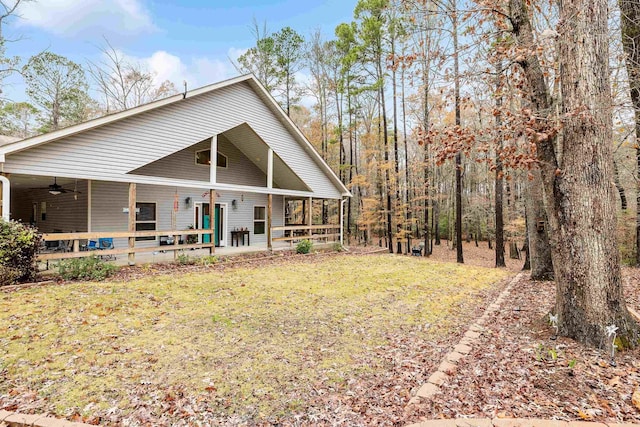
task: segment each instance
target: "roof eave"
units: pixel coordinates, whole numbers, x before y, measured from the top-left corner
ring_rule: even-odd
[[[0,156],[25,150],[37,146],[93,129],[128,118],[128,117],[178,102],[185,99],[200,95],[247,80],[255,79],[251,73],[233,78],[189,91],[185,94],[178,94],[142,105],[125,110],[65,128],[0,146]]]

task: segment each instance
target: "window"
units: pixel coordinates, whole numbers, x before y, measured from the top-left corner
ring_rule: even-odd
[[[254,234],[258,235],[261,234],[265,234],[266,207],[262,206],[254,206]]]
[[[202,150],[195,153],[195,158],[196,164],[203,165],[211,165],[211,150]],[[217,167],[226,168],[227,166],[227,157],[218,151],[217,154]]]
[[[136,231],[153,231],[157,230],[156,202],[138,202],[136,205]],[[150,236],[146,237],[136,237],[136,241],[143,241],[156,240],[156,236]]]

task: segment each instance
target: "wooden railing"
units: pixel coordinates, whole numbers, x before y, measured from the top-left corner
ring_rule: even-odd
[[[213,248],[215,245],[213,237],[211,243],[185,244],[179,244],[180,237],[184,235],[186,236],[197,235],[211,235],[213,230],[207,229],[189,229],[187,230],[153,231],[119,232],[91,232],[69,233],[46,233],[42,234],[42,240],[45,242],[57,241],[62,242],[72,242],[71,246],[71,251],[57,251],[38,254],[38,260],[43,261],[87,257],[96,255],[105,256],[153,252],[161,250],[164,251],[176,251],[190,249]],[[135,243],[129,243],[126,247],[110,249],[82,250],[81,241],[88,241],[92,240],[97,241],[104,238],[111,238],[115,239],[120,238],[155,237],[166,236],[173,237],[173,244],[167,245],[158,245],[147,247],[135,247]],[[129,242],[135,241],[135,239],[130,239]]]
[[[340,225],[332,224],[328,225],[298,225],[280,226],[272,227],[272,232],[282,231],[284,236],[271,239],[274,241],[287,241],[291,243],[304,239],[327,242],[330,241],[338,241],[340,236]]]

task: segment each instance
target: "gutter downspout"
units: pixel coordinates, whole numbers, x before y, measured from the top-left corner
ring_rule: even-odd
[[[4,175],[0,175],[0,181],[2,184],[2,218],[6,221],[10,221],[10,182],[8,178]]]

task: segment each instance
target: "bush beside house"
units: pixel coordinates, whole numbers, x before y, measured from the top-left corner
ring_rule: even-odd
[[[19,222],[0,219],[0,286],[10,285],[22,282],[27,282],[35,280],[38,272],[37,263],[37,254],[41,238],[36,229]]]

